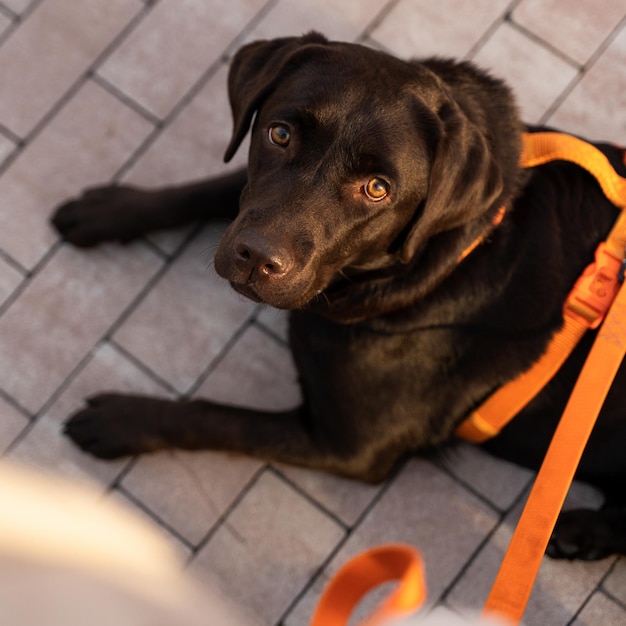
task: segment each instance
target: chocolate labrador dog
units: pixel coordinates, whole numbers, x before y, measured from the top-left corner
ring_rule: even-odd
[[[104,240],[128,241],[150,230],[176,226],[196,218],[232,217],[214,260],[217,272],[248,298],[290,311],[290,344],[299,373],[305,403],[292,410],[274,413],[198,400],[176,401],[106,393],[92,398],[66,425],[66,433],[83,449],[103,459],[173,447],[234,451],[371,481],[381,480],[409,453],[441,446],[452,439],[456,425],[487,396],[535,362],[563,321],[562,305],[571,287],[616,219],[619,210],[605,198],[595,180],[578,166],[559,161],[526,170],[520,168],[521,133],[525,130],[508,87],[469,64],[437,59],[405,62],[364,46],[328,41],[319,34],[255,42],[239,50],[232,63],[228,87],[235,128],[224,159],[229,161],[252,125],[248,170],[186,186],[149,191],[119,185],[92,190],[60,207],[51,220],[65,240],[79,246],[92,246]],[[607,503],[601,511],[573,511],[562,516],[549,551],[554,556],[591,559],[626,550],[626,418],[625,409],[626,367],[621,367],[577,474],[605,492]],[[593,337],[591,332],[549,385],[487,448],[500,456],[532,468],[539,465]],[[626,174],[622,150],[601,146],[619,173]],[[485,238],[462,262],[458,258],[479,237]],[[496,227],[494,217],[502,206],[508,207],[503,221]]]

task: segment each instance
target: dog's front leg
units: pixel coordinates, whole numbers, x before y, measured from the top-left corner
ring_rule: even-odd
[[[206,400],[177,401],[120,394],[102,394],[87,400],[87,406],[69,419],[65,425],[65,432],[80,448],[98,457],[108,459],[169,448],[221,450],[240,453],[271,461],[281,462],[313,468],[372,482],[382,479],[392,468],[396,455],[389,456],[388,460],[341,443],[352,439],[340,437],[336,433],[320,435],[309,428],[310,421],[305,407],[279,412],[269,412],[217,404]]]
[[[86,190],[81,197],[71,200],[58,207],[50,220],[64,240],[81,247],[93,246],[104,241],[117,241],[128,242],[148,232],[175,227],[200,219],[222,218],[233,219],[237,214],[240,194],[247,181],[246,170],[239,170],[233,173],[196,183],[153,190],[146,190],[124,185],[112,185]]]

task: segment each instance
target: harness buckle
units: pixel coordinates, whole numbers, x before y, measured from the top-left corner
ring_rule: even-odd
[[[620,285],[623,281],[626,270],[626,259],[620,258],[608,250],[606,243],[602,242],[595,251],[595,261],[586,268],[575,284],[564,305],[565,314],[579,319],[591,329],[597,328],[601,323],[618,293]]]

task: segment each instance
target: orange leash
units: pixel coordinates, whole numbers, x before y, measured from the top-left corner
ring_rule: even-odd
[[[597,249],[595,263],[585,270],[565,304],[565,330],[576,323],[593,329],[604,319],[556,430],[510,543],[482,614],[506,618],[516,623],[521,621],[548,542],[588,440],[608,393],[626,353],[626,290],[623,286],[626,248],[626,212],[622,212],[608,238]],[[574,160],[581,159],[598,180],[607,197],[619,207],[626,207],[626,180],[618,176],[605,161],[604,155],[592,146],[566,136],[563,143],[549,133],[538,136],[538,153],[532,162],[539,164],[555,158],[561,158],[571,148],[579,151]],[[581,331],[577,327],[572,335]]]
[[[626,289],[622,287],[597,336],[552,440],[485,606],[484,614],[496,614],[518,622],[522,617],[544,553],[562,505],[595,422],[626,352]]]

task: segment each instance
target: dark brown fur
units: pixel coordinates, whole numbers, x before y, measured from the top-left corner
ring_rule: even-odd
[[[257,42],[243,48],[234,58],[228,83],[235,128],[225,159],[231,158],[254,120],[248,170],[198,184],[150,192],[124,187],[99,188],[59,208],[52,221],[67,241],[86,247],[107,239],[129,240],[149,230],[174,226],[199,217],[232,217],[215,259],[216,270],[238,291],[255,300],[290,310],[290,339],[306,402],[292,411],[270,413],[198,400],[178,402],[113,394],[97,395],[67,423],[67,434],[84,449],[105,459],[170,446],[232,450],[372,481],[383,479],[406,454],[449,442],[456,425],[489,394],[532,364],[562,323],[562,304],[569,290],[618,214],[590,176],[576,166],[559,161],[524,172],[519,166],[521,124],[509,89],[470,64],[434,59],[409,63],[358,45],[330,42],[315,33],[304,37]],[[613,551],[626,552],[626,521],[621,484],[626,472],[626,422],[623,408],[626,371],[622,366],[578,473],[605,491],[608,505],[601,513],[575,512],[564,516],[549,550],[556,556],[597,558]],[[532,467],[539,464],[592,338],[587,338],[554,380],[488,448],[501,456]],[[386,181],[389,195],[376,203],[364,194],[364,187],[372,177]],[[271,144],[268,130],[278,123],[291,131],[288,145]],[[488,237],[463,263],[456,261],[462,251],[483,233]],[[602,146],[613,163],[625,173],[618,149]],[[494,229],[492,219],[502,205],[508,208],[503,224]]]

